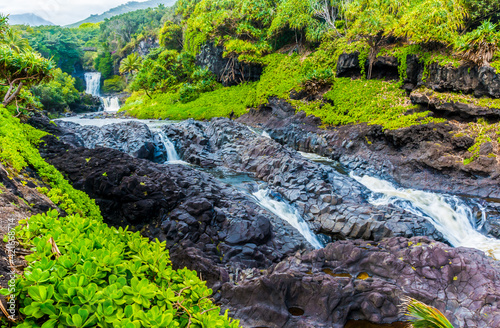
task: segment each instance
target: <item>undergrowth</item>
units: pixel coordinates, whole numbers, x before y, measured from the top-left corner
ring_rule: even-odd
[[[17,276],[15,290],[3,289],[1,294],[8,295],[14,293],[21,315],[16,322],[4,322],[2,327],[124,327],[128,328],[151,327],[222,327],[237,328],[240,322],[229,319],[226,313],[221,316],[219,307],[215,306],[209,298],[211,291],[197,276],[197,272],[186,269],[174,270],[164,243],[150,241],[138,232],[134,233],[122,228],[112,228],[103,223],[99,208],[85,193],[75,190],[54,167],[44,161],[36,147],[44,133],[22,123],[4,108],[0,106],[0,159],[13,176],[28,165],[36,171],[52,189],[43,187],[38,190],[44,193],[69,215],[61,218],[56,210],[33,216],[28,220],[22,220],[16,228],[16,238],[20,245],[33,251],[24,258],[28,264],[22,275]]]
[[[144,94],[138,93],[134,93],[127,101],[121,110],[135,117],[142,119],[148,118],[181,120],[191,118],[199,120],[208,119],[215,117],[228,117],[232,114],[234,118],[246,113],[247,103],[252,103],[255,96],[255,83],[249,83],[231,87],[221,88],[211,92],[202,93],[196,100],[185,103],[180,102],[177,93],[161,93],[153,94],[150,98]]]
[[[324,95],[324,99],[332,101],[328,103],[324,103],[320,101],[312,102],[292,101],[298,110],[303,110],[309,115],[314,115],[322,119],[322,122],[327,125],[341,125],[366,122],[365,123],[382,125],[386,129],[396,129],[418,124],[423,124],[431,122],[441,122],[445,120],[428,117],[429,112],[414,112],[416,108],[405,95],[404,91],[400,90],[397,82],[388,82],[377,80],[363,80],[365,79],[352,80],[349,78],[337,78],[331,90]]]
[[[416,91],[426,94],[428,97],[441,100],[444,102],[450,102],[459,103],[470,104],[482,107],[495,108],[500,108],[500,99],[497,99],[485,97],[477,98],[472,95],[450,92],[437,92],[433,90],[426,88],[421,88]]]

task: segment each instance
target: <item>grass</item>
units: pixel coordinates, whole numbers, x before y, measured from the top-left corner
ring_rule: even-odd
[[[322,103],[319,101],[307,103],[302,101],[292,101],[298,110],[303,110],[309,115],[314,115],[322,119],[323,123],[327,125],[341,125],[359,123],[377,124],[382,126],[386,129],[396,129],[418,124],[423,124],[431,122],[441,122],[445,120],[428,117],[429,112],[420,112],[412,113],[416,108],[405,95],[404,91],[399,89],[399,84],[395,82],[389,82],[377,80],[367,80],[363,79],[353,80],[349,78],[337,78],[331,90],[324,95],[324,98],[331,101],[333,103]]]
[[[497,99],[485,97],[479,98],[469,95],[459,93],[447,92],[437,92],[427,88],[421,88],[417,91],[425,94],[429,97],[438,99],[444,102],[449,102],[470,104],[482,107],[495,108],[500,108],[500,99]]]
[[[247,112],[247,104],[254,102],[255,92],[255,83],[249,83],[231,87],[225,87],[211,92],[203,93],[196,100],[186,103],[182,103],[178,101],[178,95],[174,93],[153,94],[151,99],[144,94],[138,93],[134,93],[127,101],[121,110],[135,117],[142,119],[148,118],[182,120],[190,118],[198,120],[209,119],[213,117],[229,117],[232,112],[234,117],[238,117]]]

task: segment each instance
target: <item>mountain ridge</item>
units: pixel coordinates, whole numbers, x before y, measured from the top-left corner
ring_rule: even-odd
[[[134,1],[130,1],[126,3],[110,9],[105,12],[101,14],[95,14],[90,16],[83,20],[70,24],[63,26],[66,27],[77,27],[84,23],[97,23],[103,21],[104,19],[137,10],[144,9],[151,7],[155,7],[161,4],[169,6],[174,4],[176,0],[149,0],[144,2]]]
[[[28,25],[32,26],[49,25],[55,25],[55,24],[33,13],[25,13],[23,14],[13,14],[9,15],[9,24],[12,25]]]

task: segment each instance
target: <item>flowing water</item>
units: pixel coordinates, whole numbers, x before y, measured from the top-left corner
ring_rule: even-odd
[[[456,247],[460,246],[479,249],[496,259],[500,259],[500,240],[488,237],[479,232],[486,219],[486,213],[479,204],[472,204],[480,209],[481,218],[480,223],[476,225],[476,213],[470,203],[475,203],[471,199],[468,203],[459,197],[410,189],[397,188],[389,182],[377,178],[366,176],[360,177],[350,173],[349,175],[370,190],[372,194],[368,201],[375,206],[393,205],[416,215],[423,216],[429,220],[443,235],[450,244]],[[299,152],[303,157],[333,167],[338,171],[345,174],[345,169],[336,161],[311,153]]]
[[[100,96],[100,85],[101,73],[99,72],[88,72],[84,74],[86,85],[86,89],[85,93],[90,94],[94,96]]]
[[[316,235],[311,230],[306,222],[299,214],[296,208],[284,201],[276,199],[271,196],[270,190],[266,188],[267,189],[261,189],[252,193],[252,194],[261,206],[287,222],[301,233],[304,237],[316,250],[324,247]]]
[[[162,132],[158,130],[158,135],[165,148],[167,155],[167,161],[165,162],[172,164],[188,164],[188,163],[180,159],[180,158],[176,150],[174,145],[170,139]]]
[[[109,112],[117,112],[120,108],[119,101],[117,97],[100,97],[100,88],[101,72],[88,72],[84,74],[86,85],[86,93],[95,96],[99,97],[103,103],[104,111]]]
[[[496,259],[500,259],[500,240],[488,237],[479,232],[480,226],[475,226],[476,218],[472,207],[463,200],[458,197],[410,189],[396,188],[391,183],[377,178],[366,176],[360,177],[353,174],[349,175],[372,191],[373,195],[369,198],[369,202],[375,205],[389,205],[391,204],[414,214],[423,216],[430,220],[434,225],[453,246],[458,247],[460,246],[479,249]],[[482,210],[482,220],[484,223],[485,218],[485,214]]]
[[[104,111],[109,112],[117,112],[120,108],[119,100],[118,97],[101,97],[104,107]]]
[[[288,223],[302,234],[307,241],[316,249],[324,248],[323,244],[319,239],[312,231],[304,219],[300,215],[295,207],[282,199],[278,194],[274,194],[263,184],[257,180],[251,174],[245,173],[237,173],[219,168],[212,168],[206,169],[197,167],[201,170],[210,174],[222,182],[226,183],[234,187],[248,195],[255,200],[258,205],[267,210]],[[260,184],[260,187],[254,188]]]

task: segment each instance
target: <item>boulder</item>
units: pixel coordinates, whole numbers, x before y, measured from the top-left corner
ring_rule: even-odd
[[[237,284],[225,283],[222,288],[220,301],[232,316],[240,319],[243,326],[252,327],[294,328],[319,327],[343,328],[348,320],[365,320],[375,324],[385,324],[407,320],[400,309],[403,296],[413,297],[440,310],[456,328],[475,327],[500,327],[500,265],[480,251],[466,248],[452,248],[424,237],[405,238],[393,237],[377,243],[358,240],[339,241],[328,244],[325,248],[288,258],[262,273],[241,279]]]

